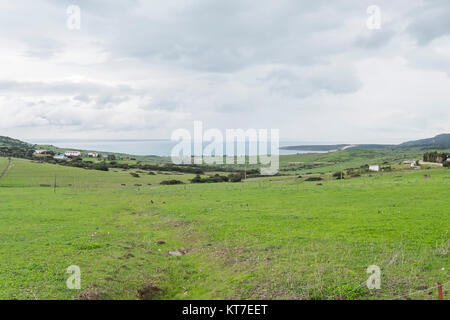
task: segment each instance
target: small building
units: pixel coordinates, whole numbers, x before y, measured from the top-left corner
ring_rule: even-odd
[[[61,160],[65,159],[69,159],[63,154],[60,154],[56,155],[52,158]]]
[[[37,151],[36,149],[34,153],[37,154],[46,154],[47,152],[47,150],[43,149],[38,149]]]
[[[380,171],[380,166],[378,165],[369,165],[369,171],[378,172]]]
[[[64,155],[67,157],[81,157],[81,152],[79,151],[65,151]]]
[[[98,153],[96,152],[89,152],[88,155],[88,157],[93,158],[97,158],[98,157]]]

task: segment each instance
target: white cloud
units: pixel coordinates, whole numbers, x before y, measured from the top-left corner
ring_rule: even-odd
[[[382,16],[382,29],[371,31],[366,28],[366,8],[373,2],[348,0],[332,1],[264,0],[257,3],[247,0],[225,1],[188,0],[148,1],[76,1],[82,10],[81,31],[70,31],[66,27],[68,1],[51,0],[39,2],[29,1],[3,1],[0,5],[0,115],[0,134],[23,138],[46,138],[56,136],[63,138],[167,138],[175,128],[191,127],[194,120],[203,120],[206,127],[229,128],[280,128],[282,138],[312,141],[372,142],[393,143],[450,131],[449,97],[448,92],[450,65],[450,26],[447,18],[450,6],[447,1],[378,1]]]

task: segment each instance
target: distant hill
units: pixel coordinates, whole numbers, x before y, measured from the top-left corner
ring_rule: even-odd
[[[409,147],[407,148],[414,147],[419,147],[433,149],[446,149],[450,148],[450,134],[441,134],[432,138],[409,141],[401,144],[397,147]]]
[[[51,145],[42,145],[32,144],[8,137],[4,136],[0,136],[0,156],[11,155],[14,157],[31,157],[35,149],[44,149],[49,151],[53,151],[55,154],[59,154],[63,153],[67,150],[77,150],[83,153],[93,152],[97,152],[103,155],[115,155],[119,157],[129,158],[133,158],[138,160],[142,160],[160,162],[166,163],[171,161],[169,157],[161,157],[153,155],[141,156],[143,155],[134,155],[122,153],[106,151],[92,150],[85,150],[74,148],[62,148]]]
[[[30,149],[34,147],[34,145],[15,139],[9,137],[1,136],[0,137],[0,147],[7,147],[11,148],[13,147],[15,148]]]
[[[418,140],[406,142],[396,145],[370,144],[348,144],[326,145],[306,145],[290,146],[282,147],[279,149],[286,150],[311,151],[315,151],[319,152],[324,151],[330,151],[350,149],[363,149],[365,150],[370,149],[401,148],[411,148],[434,149],[450,149],[450,134],[441,134],[431,138]]]

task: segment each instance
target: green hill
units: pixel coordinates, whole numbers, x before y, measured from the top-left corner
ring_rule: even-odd
[[[400,144],[399,147],[418,147],[434,149],[445,149],[450,148],[450,134],[441,134],[432,138],[416,140],[415,141],[411,141]]]
[[[30,149],[34,147],[34,145],[15,139],[8,137],[4,136],[0,136],[0,147],[7,147],[11,148],[15,147],[16,148],[21,148]]]

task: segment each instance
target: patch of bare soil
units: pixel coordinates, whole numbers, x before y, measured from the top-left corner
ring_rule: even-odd
[[[163,293],[163,291],[159,288],[153,285],[147,285],[143,287],[138,289],[138,296],[140,300],[153,300]]]
[[[78,300],[99,300],[101,297],[101,293],[91,288],[81,292],[73,299]]]

